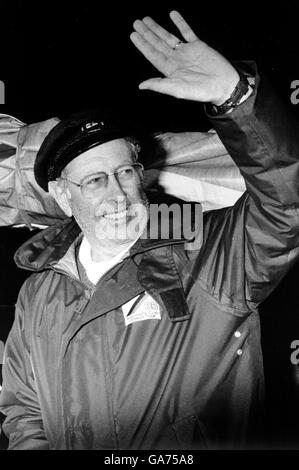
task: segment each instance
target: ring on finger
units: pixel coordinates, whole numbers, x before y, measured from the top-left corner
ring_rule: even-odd
[[[172,49],[175,50],[182,44],[183,44],[183,42],[179,40],[174,46]]]

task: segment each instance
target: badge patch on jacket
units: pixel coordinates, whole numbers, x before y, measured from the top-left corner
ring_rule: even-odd
[[[156,319],[157,320],[161,320],[160,306],[151,296],[146,293],[138,296],[128,302],[122,306],[123,313],[126,326],[132,323],[139,321]]]

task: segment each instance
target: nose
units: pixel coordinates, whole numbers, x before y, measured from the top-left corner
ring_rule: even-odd
[[[107,194],[106,199],[109,200],[115,200],[122,201],[126,199],[126,194],[123,189],[119,182],[114,174],[110,174],[108,178],[106,194]]]

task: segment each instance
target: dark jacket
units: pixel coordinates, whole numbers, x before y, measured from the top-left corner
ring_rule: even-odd
[[[131,250],[129,257],[106,274],[93,290],[79,279],[75,255],[80,233],[75,221],[67,221],[41,232],[23,245],[16,255],[17,265],[35,272],[27,279],[19,295],[15,321],[7,343],[1,409],[7,416],[4,429],[10,438],[10,448],[21,449],[159,449],[244,448],[257,445],[262,418],[263,376],[258,305],[274,288],[297,258],[299,251],[299,161],[299,129],[264,83],[257,78],[258,91],[231,113],[211,120],[246,181],[247,190],[234,207],[205,214],[203,244],[201,250],[185,250],[184,240],[160,240],[140,239]],[[135,296],[146,292],[160,305],[161,319],[151,319],[125,324],[121,306]]]

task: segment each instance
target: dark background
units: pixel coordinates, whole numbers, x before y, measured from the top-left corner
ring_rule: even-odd
[[[170,9],[178,9],[185,17],[199,37],[231,59],[255,59],[288,101],[290,96],[290,83],[299,78],[298,43],[298,8],[295,2],[272,2],[271,6],[262,1],[256,2],[173,1],[165,0],[145,2],[116,2],[112,0],[72,1],[13,1],[1,0],[0,5],[1,31],[2,40],[0,45],[1,63],[0,79],[6,84],[6,105],[2,107],[2,112],[8,112],[29,123],[55,116],[62,116],[83,107],[103,105],[116,105],[137,116],[143,117],[150,126],[161,128],[192,127],[198,129],[199,124],[206,125],[201,107],[151,92],[138,90],[138,82],[157,74],[154,69],[135,48],[129,39],[133,21],[146,15],[150,15],[173,32],[177,32],[168,16]]]
[[[256,60],[260,70],[267,74],[277,91],[299,119],[299,106],[291,103],[291,83],[299,78],[298,38],[299,20],[297,2],[223,2],[218,4],[214,2],[186,1],[182,2],[165,0],[136,3],[107,1],[56,2],[2,1],[0,5],[1,32],[0,51],[1,62],[0,79],[5,83],[6,105],[0,105],[0,112],[10,114],[27,123],[35,122],[57,116],[61,118],[72,112],[83,108],[99,106],[118,107],[143,123],[150,130],[207,130],[209,124],[200,105],[182,101],[138,89],[138,82],[157,74],[130,42],[129,37],[134,19],[149,15],[173,32],[177,32],[168,17],[170,9],[179,9],[198,36],[232,60]],[[298,296],[299,264],[297,264],[261,308],[262,332],[266,381],[267,415],[269,447],[294,448],[299,449],[299,377],[298,366],[292,365],[290,359],[292,341],[299,339]],[[0,316],[0,340],[5,340],[13,319],[14,304],[21,284],[27,275],[16,268],[12,259],[14,250],[32,234],[27,230],[2,227],[0,231]]]

